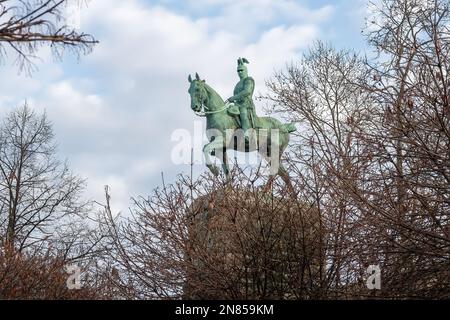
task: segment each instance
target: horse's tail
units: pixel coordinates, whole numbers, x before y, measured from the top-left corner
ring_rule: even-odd
[[[281,129],[283,129],[281,130],[287,133],[292,133],[296,131],[297,131],[297,129],[295,125],[295,123],[286,123],[288,124],[283,124]]]

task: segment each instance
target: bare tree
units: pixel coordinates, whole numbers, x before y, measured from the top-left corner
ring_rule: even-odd
[[[317,207],[332,236],[325,250],[328,266],[326,282],[336,296],[359,297],[375,295],[388,298],[417,297],[448,297],[450,264],[449,213],[449,121],[448,104],[450,39],[449,34],[449,5],[447,1],[398,1],[384,0],[374,7],[367,31],[368,41],[379,55],[367,61],[317,44],[298,66],[288,67],[287,71],[277,74],[269,84],[272,94],[268,98],[274,105],[274,110],[301,122],[303,127],[290,156],[292,170],[301,179],[300,189],[312,199],[316,198]],[[365,268],[370,264],[379,264],[383,273],[383,287],[381,291],[369,293],[363,286]]]
[[[289,193],[276,183],[269,194],[256,182],[262,180],[260,175],[247,177],[240,172],[228,181],[205,176],[196,182],[181,176],[176,184],[157,189],[151,197],[136,200],[129,220],[114,218],[107,202],[102,226],[109,235],[110,268],[117,271],[112,279],[122,297],[145,298],[223,298],[246,299],[278,298],[282,299],[335,298],[344,299],[389,298],[448,298],[450,294],[450,205],[450,117],[449,100],[450,14],[448,1],[381,0],[374,8],[366,34],[377,55],[370,59],[320,43],[316,43],[300,62],[276,74],[268,84],[271,93],[266,97],[270,110],[299,123],[300,128],[286,157],[296,193]],[[379,265],[382,273],[381,291],[370,291],[366,285],[368,265]]]
[[[361,238],[363,227],[362,221],[363,217],[361,209],[355,206],[348,194],[348,185],[355,184],[362,180],[368,166],[364,148],[359,141],[358,128],[365,125],[370,109],[366,98],[368,94],[361,90],[358,84],[365,79],[366,73],[363,60],[351,52],[337,51],[330,46],[317,42],[297,65],[289,65],[286,71],[278,72],[268,84],[271,93],[265,98],[272,107],[272,111],[280,113],[291,121],[299,122],[301,129],[291,144],[291,151],[288,158],[290,164],[289,169],[298,182],[296,187],[300,195],[315,207],[321,217],[322,225],[320,230],[328,230],[325,243],[321,250],[327,261],[327,266],[322,273],[322,295],[328,297],[345,297],[347,289],[352,296],[355,290],[351,287],[362,282],[366,262],[359,259],[363,249],[360,244],[366,243],[366,239]]]
[[[255,184],[255,179],[261,178],[257,172],[249,177],[235,170],[232,181],[227,181],[207,175],[192,183],[188,177],[181,177],[176,184],[157,189],[150,198],[135,201],[132,218],[122,221],[113,217],[108,202],[105,207],[106,214],[103,226],[110,231],[110,249],[106,251],[111,255],[109,259],[117,272],[114,280],[122,297],[154,299],[168,298],[203,299],[276,299],[315,298],[320,296],[320,272],[325,269],[319,251],[321,239],[318,235],[319,224],[317,212],[308,204],[296,199],[291,193],[287,192],[285,185],[275,183],[273,193],[265,193],[262,185]]]
[[[158,187],[151,196],[134,199],[129,218],[116,217],[112,212],[109,189],[106,189],[106,201],[98,218],[98,232],[91,232],[87,226],[82,238],[77,237],[79,230],[72,230],[57,238],[72,247],[95,254],[96,260],[84,259],[86,271],[92,282],[115,298],[140,299],[218,298],[223,299],[287,299],[450,298],[450,111],[449,107],[450,9],[447,1],[380,0],[374,10],[365,34],[378,55],[370,59],[317,42],[298,64],[278,73],[267,83],[271,93],[266,97],[270,110],[299,123],[300,128],[284,161],[288,162],[295,192],[287,192],[286,187],[276,181],[269,192],[263,186],[266,179],[256,171],[247,176],[236,167],[230,179],[205,175],[196,181],[181,175],[174,185]],[[2,230],[8,243],[22,249],[55,235],[54,225],[71,226],[70,218],[79,211],[77,196],[83,182],[70,174],[62,163],[52,161],[51,127],[44,117],[36,117],[29,109],[25,108],[9,116],[0,134],[0,183]],[[382,272],[382,290],[370,291],[366,286],[368,265],[379,265]],[[81,257],[71,253],[54,256],[65,262]],[[18,279],[9,270],[6,284],[10,285]]]
[[[0,295],[2,299],[23,298],[34,299],[89,298],[103,298],[108,295],[109,290],[101,291],[107,284],[103,282],[105,269],[101,267],[96,259],[99,253],[98,245],[104,237],[95,230],[95,223],[89,218],[90,203],[80,198],[86,182],[71,172],[66,162],[58,161],[51,123],[44,114],[39,116],[26,105],[8,114],[0,125],[0,265]],[[59,59],[67,50],[77,55],[89,53],[97,42],[91,35],[80,32],[70,20],[70,9],[81,8],[83,1],[69,0],[0,0],[0,61],[9,56],[16,58],[15,63],[20,70],[33,71],[38,52],[41,47],[50,46],[54,56]],[[65,267],[71,264],[76,264],[83,268],[84,289],[80,291],[68,291],[66,284],[67,275]]]
[[[101,281],[108,278],[101,276],[101,273],[96,273],[94,278],[87,274],[86,266],[73,264],[76,268],[80,267],[80,287],[74,288],[69,287],[68,284],[77,285],[78,279],[71,280],[69,277],[75,275],[74,270],[68,269],[69,264],[65,257],[54,250],[42,248],[42,250],[19,252],[5,248],[0,248],[0,299],[4,300],[21,299],[33,300],[36,299],[43,299],[47,300],[56,299],[60,300],[65,299],[105,299],[113,297],[107,282]]]
[[[363,198],[369,209],[377,213],[379,218],[377,224],[385,236],[383,254],[386,283],[391,289],[391,294],[424,297],[448,297],[450,262],[450,236],[449,232],[450,192],[450,116],[449,109],[450,6],[448,1],[395,1],[387,0],[380,3],[367,31],[368,42],[374,46],[379,58],[368,62],[372,75],[368,80],[367,89],[378,108],[373,115],[373,129],[363,137],[366,144],[371,146],[379,169],[373,173],[371,189],[367,189]]]
[[[66,10],[68,6],[81,6],[84,1],[72,0],[0,0],[0,59],[12,51],[17,58],[16,62],[20,69],[27,68],[27,71],[32,71],[33,67],[33,60],[38,49],[44,45],[50,45],[56,57],[61,57],[65,50],[70,50],[77,55],[81,53],[88,53],[97,42],[91,35],[80,32],[68,24]]]
[[[56,235],[63,233],[71,228],[70,220],[85,213],[87,204],[79,199],[84,186],[84,181],[70,172],[67,164],[58,160],[55,153],[56,147],[51,124],[45,114],[39,116],[26,105],[9,114],[4,120],[0,130],[0,225],[3,244],[14,247],[20,251],[29,246],[54,239]]]
[[[97,228],[90,211],[92,207],[90,202],[81,198],[85,184],[84,180],[70,172],[67,163],[61,161],[57,158],[52,126],[45,114],[38,115],[25,104],[5,117],[0,127],[0,294],[1,299],[105,299],[112,296],[114,292],[109,281],[109,270],[102,265],[101,256],[101,244],[104,238]],[[70,274],[66,272],[68,266],[76,266],[80,268],[81,290],[69,290],[66,283]]]

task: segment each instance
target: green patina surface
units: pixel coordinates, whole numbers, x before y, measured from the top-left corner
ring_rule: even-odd
[[[277,172],[283,179],[288,180],[288,175],[280,160],[282,154],[288,145],[290,133],[297,130],[293,123],[284,124],[272,117],[257,117],[253,100],[253,95],[255,88],[255,80],[248,75],[248,60],[244,58],[239,58],[237,70],[240,79],[234,89],[233,96],[224,101],[220,95],[197,74],[194,80],[190,75],[189,79],[190,86],[188,91],[191,97],[191,109],[199,115],[206,117],[208,133],[212,129],[223,134],[219,136],[208,136],[211,142],[204,146],[204,153],[207,166],[215,175],[219,174],[218,170],[212,163],[210,154],[222,154],[223,171],[228,174],[229,170],[226,153],[227,148],[247,152],[257,151],[269,162],[273,161],[272,154],[276,154],[278,163]],[[225,139],[230,130],[235,131],[237,137],[241,131],[243,134],[242,145],[231,143]],[[275,128],[276,135],[272,134]]]

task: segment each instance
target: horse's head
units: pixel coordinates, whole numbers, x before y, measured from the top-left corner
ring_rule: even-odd
[[[205,80],[201,80],[198,74],[196,74],[196,79],[192,79],[191,75],[190,74],[188,80],[190,84],[189,90],[188,91],[191,97],[191,109],[195,111],[196,112],[200,112],[207,101],[208,95],[206,89],[206,87]]]

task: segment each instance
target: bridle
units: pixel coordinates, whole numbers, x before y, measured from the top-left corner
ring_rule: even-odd
[[[228,109],[234,105],[234,104],[229,102],[228,99],[226,102],[225,100],[225,105],[221,109],[212,111],[203,103],[203,99],[201,105],[201,110],[203,109],[207,110],[202,112],[200,111],[194,111],[195,114],[200,117],[205,117],[209,115],[220,113]],[[203,88],[203,89],[206,93],[206,89]]]

